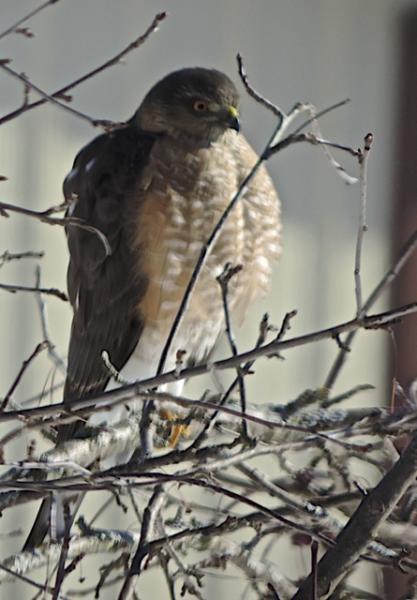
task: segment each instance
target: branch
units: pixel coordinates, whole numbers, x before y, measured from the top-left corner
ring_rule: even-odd
[[[64,361],[59,355],[50,339],[48,330],[46,314],[46,306],[43,297],[41,293],[36,293],[35,297],[36,299],[39,311],[41,328],[43,337],[47,342],[47,348],[48,354],[54,365],[58,368],[61,373],[66,374],[66,366]],[[35,288],[41,288],[41,271],[39,265],[35,268]]]
[[[87,122],[94,127],[100,127],[107,131],[119,126],[121,124],[116,124],[110,121],[101,119],[96,119],[60,101],[54,96],[49,94],[43,90],[37,85],[32,82],[25,74],[19,73],[7,65],[5,60],[0,61],[0,68],[12,77],[22,82],[25,86],[25,87],[34,91],[42,97],[42,99],[59,108]],[[22,110],[27,104],[25,101],[22,106]]]
[[[36,8],[31,11],[12,25],[2,32],[0,34],[0,39],[4,38],[11,33],[16,32],[16,29],[25,22],[52,4],[56,4],[59,0],[47,0]]]
[[[204,364],[185,369],[179,373],[175,370],[90,397],[86,399],[76,399],[63,403],[58,403],[16,411],[10,411],[0,414],[0,422],[15,420],[23,420],[51,415],[55,415],[59,412],[70,415],[71,420],[79,418],[79,414],[74,411],[81,409],[91,411],[129,401],[134,398],[152,398],[158,401],[170,401],[186,407],[203,407],[213,410],[220,410],[243,417],[241,412],[204,401],[185,399],[167,394],[159,394],[146,391],[160,385],[183,379],[187,379],[208,373],[213,369],[220,370],[235,368],[246,361],[254,360],[263,356],[271,356],[286,350],[325,339],[332,339],[335,335],[361,328],[370,329],[384,327],[404,316],[417,312],[417,302],[385,312],[365,317],[361,320],[355,319],[321,330],[284,340],[273,341],[252,350],[241,353],[237,356],[217,361],[211,364]],[[257,422],[263,422],[246,414],[245,418]]]
[[[408,446],[392,469],[383,478],[376,487],[365,496],[346,526],[338,536],[334,547],[329,549],[319,562],[317,568],[317,589],[319,598],[328,598],[373,537],[380,523],[385,521],[407,489],[414,481],[417,468],[417,435],[415,433]],[[292,600],[311,600],[311,575],[303,583]]]
[[[127,575],[125,579],[121,590],[117,600],[127,600],[131,598],[133,593],[136,582],[141,572],[144,560],[149,555],[149,539],[152,535],[158,513],[161,509],[164,499],[162,486],[157,485],[154,490],[147,506],[144,511],[140,536],[138,546],[132,561]]]
[[[40,259],[44,257],[44,252],[40,252],[30,251],[18,253],[11,253],[6,250],[3,254],[0,255],[0,268],[6,263],[11,261],[24,259],[27,258],[33,258]]]
[[[47,347],[47,342],[43,341],[37,345],[28,358],[24,360],[18,373],[16,377],[5,396],[2,402],[0,407],[0,411],[4,411],[6,408],[12,396],[19,384],[25,372],[35,357]]]
[[[380,281],[371,293],[363,305],[359,317],[363,317],[370,309],[380,297],[387,287],[393,283],[405,265],[414,253],[417,247],[417,229],[410,236],[400,249],[397,259],[393,265],[384,275]],[[333,387],[347,357],[347,348],[350,348],[352,344],[357,331],[352,330],[343,342],[343,347],[339,352],[327,376],[324,387],[329,388]]]
[[[51,94],[46,98],[24,105],[0,118],[0,125],[20,116],[21,114],[46,103],[49,99],[64,98],[66,93],[70,90],[110,67],[121,62],[124,57],[133,50],[141,46],[147,40],[149,36],[157,30],[159,25],[166,17],[168,13],[162,12],[156,15],[147,30],[116,55],[97,67]]]
[[[66,202],[58,206],[47,209],[43,211],[36,211],[15,205],[2,202],[0,202],[0,216],[9,217],[8,212],[13,212],[30,217],[51,225],[68,226],[75,226],[92,233],[98,236],[104,247],[108,257],[111,253],[111,248],[106,236],[97,228],[85,223],[80,219],[73,217],[66,217],[60,218],[52,217],[49,215],[68,209],[68,203]]]
[[[366,216],[367,192],[367,171],[368,159],[373,139],[372,134],[368,133],[364,139],[364,148],[359,151],[358,156],[360,171],[360,177],[361,191],[360,189],[361,204],[355,255],[355,267],[354,271],[355,283],[355,291],[357,311],[357,316],[360,316],[363,304],[362,299],[361,268],[361,259],[364,233],[367,231]]]
[[[238,65],[238,70],[240,77],[247,92],[254,100],[263,106],[269,111],[277,117],[281,123],[284,118],[284,112],[276,105],[267,99],[256,90],[250,83],[243,63],[243,58],[239,52],[236,57]]]
[[[0,289],[1,289],[10,293],[23,292],[41,294],[49,295],[54,296],[65,302],[69,301],[67,295],[63,292],[55,288],[49,288],[33,287],[16,285],[12,285],[0,283]]]
[[[232,328],[228,300],[228,288],[230,280],[242,270],[242,265],[231,266],[230,264],[226,264],[222,274],[217,277],[221,290],[222,299],[225,323],[226,334],[232,355],[233,356],[238,356],[238,351]],[[239,365],[237,369],[237,377],[239,388],[241,410],[244,415],[246,411],[246,391],[243,373]],[[244,437],[248,438],[247,422],[243,417],[242,424],[242,432]]]
[[[204,568],[211,566],[222,567],[226,561],[230,562],[242,571],[248,579],[254,581],[272,585],[279,593],[279,600],[289,600],[296,590],[295,586],[291,583],[289,579],[282,574],[274,563],[268,560],[259,560],[255,558],[245,542],[240,544],[216,536],[210,543],[210,557],[198,563],[199,567]]]

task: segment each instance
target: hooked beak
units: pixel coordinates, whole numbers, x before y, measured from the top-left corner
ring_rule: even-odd
[[[233,106],[229,106],[228,109],[228,116],[227,114],[229,128],[233,129],[237,132],[241,131],[240,130],[239,114],[237,109]]]

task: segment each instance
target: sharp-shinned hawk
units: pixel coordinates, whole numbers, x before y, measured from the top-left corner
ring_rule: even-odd
[[[68,289],[73,312],[64,400],[68,401],[97,394],[109,387],[111,377],[101,354],[106,349],[112,363],[124,378],[141,379],[155,375],[161,353],[198,257],[219,218],[257,160],[257,155],[239,131],[237,90],[232,81],[220,71],[201,68],[185,68],[169,74],[151,89],[132,118],[122,127],[99,136],[80,151],[64,184],[64,194],[70,204],[69,214],[100,230],[107,238],[111,251],[109,255],[98,235],[76,227],[68,227],[67,234],[69,250]],[[216,279],[227,263],[244,267],[231,281],[228,298],[230,310],[241,319],[252,301],[269,287],[272,262],[280,255],[280,223],[279,202],[271,180],[263,165],[246,188],[226,221],[199,277],[165,363],[165,369],[174,369],[177,349],[184,349],[186,362],[201,362],[209,355],[225,328],[221,291]],[[43,505],[24,548],[32,548],[41,542],[48,529],[47,500]],[[60,431],[60,440],[75,434],[74,427]]]

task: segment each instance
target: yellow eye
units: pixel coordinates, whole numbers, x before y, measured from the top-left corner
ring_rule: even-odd
[[[194,102],[193,107],[193,108],[196,112],[200,112],[200,113],[204,112],[208,110],[208,105],[205,101],[199,100],[198,100]]]

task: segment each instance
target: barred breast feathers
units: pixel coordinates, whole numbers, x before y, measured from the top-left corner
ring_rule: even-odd
[[[138,269],[146,274],[149,281],[148,289],[138,308],[148,325],[161,330],[161,336],[169,331],[201,249],[227,205],[239,188],[240,184],[257,160],[257,156],[244,138],[233,131],[227,131],[219,141],[190,153],[177,142],[162,141],[154,145],[149,163],[139,183],[136,195],[140,204],[135,230],[135,243],[138,253]],[[227,263],[242,265],[242,270],[231,282],[229,293],[230,308],[242,319],[248,307],[254,299],[267,291],[271,276],[272,264],[280,256],[280,214],[278,197],[266,169],[262,166],[251,182],[227,220],[194,289],[187,315],[188,320],[203,320],[220,323],[219,332],[223,327],[223,309],[219,285],[215,280]]]

